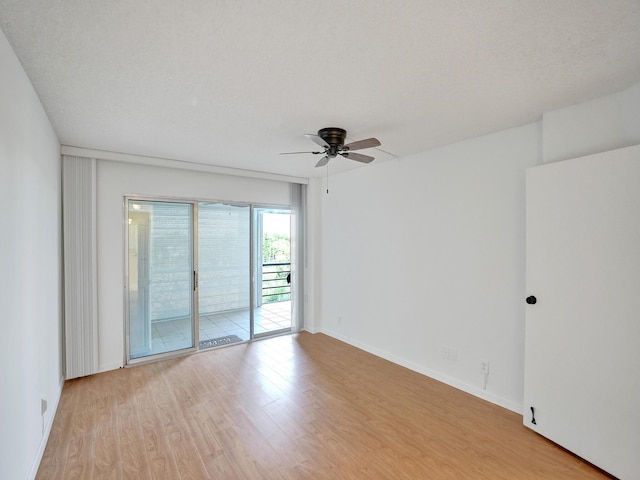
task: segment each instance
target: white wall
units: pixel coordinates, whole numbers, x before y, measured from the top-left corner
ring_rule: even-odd
[[[0,321],[0,479],[24,479],[34,477],[42,454],[62,387],[61,336],[61,215],[60,146],[54,131],[26,75],[1,31],[0,34],[0,305],[2,309]],[[48,411],[41,416],[41,398],[48,401]]]
[[[566,108],[546,113],[543,117],[543,162],[548,163],[640,144],[640,82],[623,91]]]
[[[103,160],[99,160],[97,172],[98,303],[99,353],[99,370],[104,371],[122,367],[124,356],[124,282],[123,228],[124,224],[123,199],[125,195],[140,195],[154,197],[168,197],[277,205],[290,205],[289,183],[270,180],[257,179],[134,164]]]
[[[337,337],[514,410],[519,410],[522,402],[522,387],[524,324],[524,246],[525,204],[524,187],[525,169],[540,163],[539,124],[531,124],[397,160],[375,164],[331,178],[330,194],[320,194],[323,212],[322,330]],[[480,371],[481,357],[490,360],[490,372],[487,390],[483,390],[484,378]],[[443,346],[457,349],[457,361],[445,360],[442,353]]]
[[[522,412],[524,327],[524,268],[525,170],[534,165],[640,144],[640,82],[619,93],[544,114],[541,122],[480,137],[390,162],[369,165],[331,178],[331,194],[325,195],[322,180],[314,179],[310,207],[317,211],[322,223],[315,228],[317,278],[314,328],[515,411]],[[486,391],[480,369],[480,358],[491,361]],[[457,349],[457,361],[443,359],[443,347]]]

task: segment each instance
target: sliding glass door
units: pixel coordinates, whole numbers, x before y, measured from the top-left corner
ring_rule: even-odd
[[[291,212],[287,209],[261,208],[254,208],[254,216],[255,274],[256,284],[254,300],[254,336],[272,335],[276,333],[283,333],[291,330],[291,275],[292,271],[291,240]]]
[[[194,278],[193,221],[193,204],[189,203],[133,200],[127,201],[128,219],[128,335],[129,357],[133,359],[182,350],[193,349],[195,345]]]
[[[158,356],[169,356],[178,351],[196,351],[250,340],[257,337],[284,333],[292,330],[292,286],[291,210],[214,202],[187,202],[129,198],[126,202],[128,259],[127,264],[127,363],[134,363]]]
[[[199,286],[198,290],[199,318],[199,349],[210,348],[248,340],[251,338],[250,294],[251,290],[250,247],[250,206],[200,202],[198,206],[198,270]]]

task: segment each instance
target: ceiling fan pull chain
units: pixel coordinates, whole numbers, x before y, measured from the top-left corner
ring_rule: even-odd
[[[327,187],[326,193],[328,196],[329,192],[329,165],[327,162],[327,179],[326,183]]]

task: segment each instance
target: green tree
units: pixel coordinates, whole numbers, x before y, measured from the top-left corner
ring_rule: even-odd
[[[281,263],[290,262],[290,240],[289,236],[281,234],[265,234],[263,237],[262,251],[264,263],[272,263],[279,262]]]

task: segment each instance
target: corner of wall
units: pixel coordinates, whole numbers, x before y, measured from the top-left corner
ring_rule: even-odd
[[[56,396],[55,394],[53,405],[51,405],[49,409],[50,413],[45,424],[43,434],[33,463],[28,476],[29,479],[35,479],[51,432],[52,427],[58,407],[60,401],[65,380],[63,376],[60,382]]]
[[[508,399],[481,389],[475,386],[462,382],[455,378],[406,359],[383,349],[373,347],[365,343],[354,341],[349,337],[341,334],[332,330],[323,330],[322,333],[348,344],[401,366],[450,386],[484,400],[519,414],[523,413],[523,404],[514,402]]]
[[[0,381],[3,391],[0,413],[0,476],[4,478],[26,478],[37,470],[52,422],[64,379],[61,368],[62,303],[61,260],[61,221],[60,142],[27,75],[4,35],[0,30],[0,158],[7,167],[0,176],[0,196],[3,222],[13,227],[4,232],[0,243],[0,275],[2,306],[5,317],[20,320],[5,322],[3,331],[5,342],[0,352]],[[42,400],[50,404],[42,413]]]
[[[586,102],[543,114],[542,127],[543,163],[550,163],[640,144],[640,82],[622,91]]]

